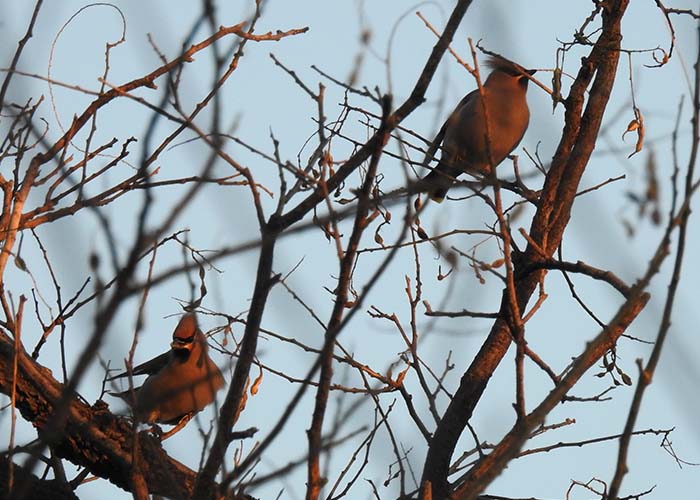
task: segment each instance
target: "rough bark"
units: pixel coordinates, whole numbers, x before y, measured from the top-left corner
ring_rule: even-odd
[[[630,0],[617,0],[604,3],[602,31],[589,56],[584,58],[566,102],[565,125],[559,145],[552,162],[529,234],[540,249],[530,246],[515,261],[516,294],[520,312],[524,310],[539,281],[546,273],[546,269],[522,275],[519,271],[552,256],[560,244],[568,222],[579,183],[593,150],[614,81],[618,62],[621,38],[620,23]],[[432,498],[447,498],[451,489],[447,479],[450,462],[457,443],[463,432],[492,375],[507,352],[512,338],[507,319],[510,309],[506,292],[504,292],[499,315],[482,347],[460,381],[460,385],[438,425],[430,444],[424,466],[422,481],[424,496],[428,484],[432,489]],[[584,103],[585,91],[593,80],[585,110]]]
[[[131,491],[131,472],[133,432],[132,425],[127,419],[113,415],[104,401],[97,401],[92,407],[84,403],[77,397],[72,398],[65,427],[55,436],[45,436],[43,431],[54,412],[54,406],[61,398],[64,386],[54,378],[50,370],[37,363],[23,350],[19,353],[16,386],[16,407],[26,421],[32,422],[39,435],[53,444],[56,453],[76,465],[87,468],[92,474],[101,477],[126,490]],[[168,456],[157,439],[147,432],[140,432],[139,437],[139,462],[150,493],[176,498],[187,498],[194,485],[196,473],[184,465]],[[0,334],[0,392],[10,394],[13,382],[14,343],[6,334]]]

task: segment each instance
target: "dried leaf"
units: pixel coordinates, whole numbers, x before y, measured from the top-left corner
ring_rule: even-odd
[[[420,197],[421,196],[417,196],[414,202],[414,208],[417,213],[421,208],[422,206],[422,201]]]
[[[25,262],[19,255],[15,257],[14,262],[15,266],[22,271],[27,272],[28,272],[28,270]]]
[[[477,266],[473,264],[471,266],[475,273],[475,275],[479,281],[481,285],[485,285],[486,284],[486,280],[485,279],[480,272],[478,266]]]
[[[622,135],[622,139],[624,142],[625,138],[625,135],[629,132],[636,131],[639,127],[639,123],[637,119],[636,118],[629,122],[629,123],[625,131]]]
[[[323,166],[328,166],[332,165],[333,161],[333,158],[330,152],[330,149],[327,149],[323,154],[320,160],[320,164]]]
[[[499,268],[504,264],[505,260],[502,258],[501,258],[494,261],[490,264],[490,268],[495,269]]]
[[[262,382],[263,376],[263,372],[261,369],[258,376],[255,380],[250,390],[251,395],[255,395],[258,393],[259,387]]]
[[[229,336],[233,336],[233,332],[230,324],[229,324],[224,327],[223,332],[224,334],[222,342],[223,347],[227,346],[229,341],[228,338]]]
[[[553,112],[554,112],[558,103],[562,100],[561,91],[561,80],[562,72],[561,68],[557,67],[553,73],[552,80],[553,92],[552,90]]]
[[[637,141],[635,146],[635,150],[627,157],[630,158],[642,150],[643,146],[643,142],[645,131],[643,121],[643,117],[641,113],[638,108],[635,108],[635,113],[636,117],[629,123],[627,129],[622,136],[622,140],[624,141],[625,136],[628,132],[637,131]]]
[[[634,152],[627,156],[630,158],[639,152],[642,151],[643,146],[644,134],[644,129],[643,122],[638,129],[637,132],[637,141],[636,143]]]

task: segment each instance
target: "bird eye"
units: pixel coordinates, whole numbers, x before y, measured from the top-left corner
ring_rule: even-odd
[[[194,341],[195,335],[192,335],[192,336],[184,338],[179,338],[178,341],[182,343],[191,343]]]

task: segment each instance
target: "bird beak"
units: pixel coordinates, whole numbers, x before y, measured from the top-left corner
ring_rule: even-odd
[[[534,75],[537,71],[538,70],[526,70],[526,73],[530,75],[530,76]]]
[[[177,338],[176,337],[170,345],[173,350],[185,350],[190,351],[192,350],[193,342],[189,339],[185,340]]]

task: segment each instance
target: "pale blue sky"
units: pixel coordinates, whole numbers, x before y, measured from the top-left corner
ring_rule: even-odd
[[[344,92],[309,68],[313,64],[342,81],[351,73],[360,31],[359,7],[372,34],[371,47],[359,74],[360,84],[387,90],[385,59],[391,31],[403,13],[391,46],[391,75],[396,106],[407,97],[436,39],[412,12],[419,10],[439,28],[455,2],[364,1],[268,0],[257,32],[309,26],[309,33],[277,42],[249,43],[239,68],[223,90],[224,129],[237,120],[236,136],[262,150],[271,151],[270,129],[280,141],[281,156],[294,162],[305,141],[315,133],[316,105],[267,57],[271,51],[314,89],[320,80],[327,86],[326,113],[330,119],[338,117]],[[620,218],[637,219],[624,193],[643,191],[645,163],[651,147],[656,152],[660,182],[665,183],[671,172],[669,139],[681,93],[689,93],[680,60],[691,68],[698,42],[692,21],[676,16],[676,57],[663,69],[648,69],[650,54],[636,54],[632,60],[636,100],[646,119],[646,149],[629,160],[605,153],[616,147],[631,153],[635,138],[620,138],[631,115],[628,58],[620,58],[619,74],[606,117],[612,119],[581,184],[584,188],[625,173],[626,179],[578,199],[564,243],[564,258],[608,268],[630,284],[641,275],[662,234],[645,219],[634,238],[627,237]],[[655,382],[647,392],[638,428],[677,428],[672,436],[677,454],[690,462],[700,462],[700,439],[697,432],[698,321],[692,280],[697,274],[698,225],[693,224],[672,330]],[[569,40],[593,6],[588,2],[498,0],[472,4],[452,46],[468,60],[467,36],[531,68],[552,69],[558,40]],[[166,56],[177,55],[184,34],[197,14],[198,2],[116,2],[127,21],[127,41],[112,52],[110,81],[118,84],[152,71],[159,63],[146,39],[147,32]],[[617,447],[615,442],[527,457],[514,462],[487,491],[496,495],[563,498],[571,480],[611,479]],[[52,75],[57,80],[96,90],[102,72],[104,44],[121,36],[120,16],[110,7],[91,7],[74,20],[56,44]],[[573,302],[560,275],[551,272],[546,282],[549,298],[528,327],[528,342],[559,372],[599,329]],[[178,222],[177,228],[190,228],[189,240],[198,249],[212,249],[254,239],[257,234],[247,188],[208,188]],[[323,286],[332,288],[337,269],[335,249],[318,230],[283,240],[277,249],[274,270],[285,274],[304,259],[288,283],[326,320],[333,302]],[[658,487],[648,498],[693,498],[700,485],[700,474],[692,467],[679,468],[654,437],[635,438],[623,495]],[[83,214],[39,230],[53,257],[65,293],[71,295],[88,275],[87,258],[92,249],[105,249],[93,216]],[[614,402],[559,406],[547,423],[575,417],[577,424],[543,435],[532,446],[620,433],[633,389],[624,387],[614,391]],[[420,247],[425,299],[437,308],[450,280],[458,280],[447,309],[493,310],[501,289],[493,279],[482,287],[464,262],[450,279],[438,283],[436,252],[426,245]],[[491,325],[488,321],[444,319],[422,347],[424,358],[439,367],[450,350],[456,367],[445,383],[453,389]],[[402,124],[429,138],[461,96],[475,87],[471,78],[448,54],[429,90],[427,104]],[[209,271],[206,307],[235,314],[247,309],[258,255],[253,251],[218,262],[222,274]],[[340,339],[363,362],[382,370],[405,349],[395,329],[360,312]],[[472,421],[481,439],[494,443],[514,423],[512,354],[498,369]],[[151,292],[147,306],[147,320],[136,358],[145,359],[164,350],[176,319],[163,317],[180,311],[174,298],[188,299],[186,280],[176,279]],[[65,1],[45,4],[19,68],[46,76],[51,42],[65,21],[85,3]],[[563,120],[561,106],[552,114],[551,101],[539,88],[531,87],[528,98],[532,114],[531,125],[521,145],[547,161],[553,155]],[[263,326],[316,346],[322,341],[320,327],[280,288],[273,290]],[[669,47],[669,32],[653,2],[632,2],[623,27],[625,49]],[[406,327],[409,321],[404,276],[414,277],[413,252],[408,248],[401,252],[366,303],[398,314]],[[268,372],[257,396],[251,397],[237,428],[259,427],[261,439],[295,387]],[[422,225],[432,233],[451,226],[482,227],[494,219],[482,202],[474,199],[427,207]],[[125,100],[103,109],[99,117],[100,130],[96,142],[142,135],[149,111]],[[271,449],[259,472],[299,457],[306,449],[309,397]],[[166,151],[158,161],[163,179],[192,174],[209,151],[195,141]],[[133,335],[136,301],[132,299],[110,331],[99,355],[120,366]],[[32,9],[29,1],[4,3],[2,66],[7,66]],[[313,357],[263,338],[259,345],[263,362],[302,377]],[[399,399],[392,415],[392,427],[406,449],[416,474],[420,475],[425,447]],[[651,341],[658,325],[670,260],[652,286],[652,300],[628,333]],[[204,52],[184,69],[182,95],[190,106],[204,96],[210,81],[209,53]],[[9,96],[17,102],[43,93],[47,98],[39,114],[49,122],[52,139],[59,134],[45,82],[16,76]],[[576,290],[603,319],[609,318],[621,301],[604,286],[579,277]],[[174,457],[195,468],[199,459],[199,438],[194,424],[165,444]],[[88,96],[56,87],[54,104],[64,126],[92,100]],[[276,169],[232,143],[225,150],[253,170],[257,178],[276,186]],[[369,468],[361,475],[382,485],[393,457],[382,433]],[[104,209],[130,235],[140,198],[137,194]],[[617,348],[622,368],[637,380],[636,357],[646,359],[650,348],[624,339]],[[303,498],[305,470],[301,468],[287,483],[253,492],[270,499],[284,486],[283,498]],[[235,24],[247,18],[253,1],[232,1],[219,11],[222,24]],[[535,369],[528,370],[528,406],[533,407],[550,387]],[[129,496],[102,480],[78,488],[77,494],[86,498],[109,492],[112,498]],[[73,319],[67,330],[78,345],[90,333],[91,310]],[[97,362],[79,389],[89,402],[97,398],[102,371]],[[381,166],[386,190],[402,183],[402,167],[385,156]],[[609,381],[593,377],[592,371],[573,393],[583,397],[603,390]],[[383,254],[364,254],[356,277],[359,288]],[[15,293],[29,294],[32,284],[26,275],[7,269]],[[159,252],[156,271],[182,258],[174,245]],[[160,191],[152,220],[171,211],[172,193]],[[347,431],[374,421],[370,403],[345,427]],[[690,115],[686,108],[680,132],[681,163],[686,159]],[[331,466],[333,480],[356,443],[340,448]],[[360,141],[367,135],[355,113],[345,131]],[[58,376],[60,364],[49,353],[57,344],[54,338],[41,358]],[[332,145],[334,159],[346,158],[352,148],[338,139]],[[493,243],[480,247],[478,257],[486,262],[497,257]],[[398,231],[401,210],[395,210],[396,222],[382,233],[388,243]],[[565,69],[575,73],[582,50],[568,54]],[[40,262],[28,238],[23,251],[26,262]],[[455,238],[450,243],[466,251],[479,239]],[[370,498],[370,488],[361,481],[351,498]],[[29,324],[23,339],[33,347],[38,325]],[[375,105],[353,96],[352,104],[377,112]],[[527,228],[532,211],[528,210],[513,226]],[[395,496],[395,483],[379,491],[383,499]],[[143,89],[137,93],[155,103],[159,94]],[[41,270],[35,270],[40,285],[52,296]],[[694,2],[675,1],[674,8],[698,8]],[[162,122],[157,135],[162,138],[174,127]],[[662,212],[666,214],[670,194],[664,186]],[[429,419],[423,398],[418,397],[420,414]],[[521,169],[532,170],[520,148]],[[461,449],[473,446],[470,436],[463,437]],[[139,162],[138,144],[128,161]],[[398,397],[383,395],[384,408]],[[591,498],[579,489],[571,499]],[[550,73],[537,74],[549,86]],[[6,429],[10,420],[3,413],[0,420]],[[205,329],[217,324],[202,318]],[[217,174],[231,173],[221,164]]]

